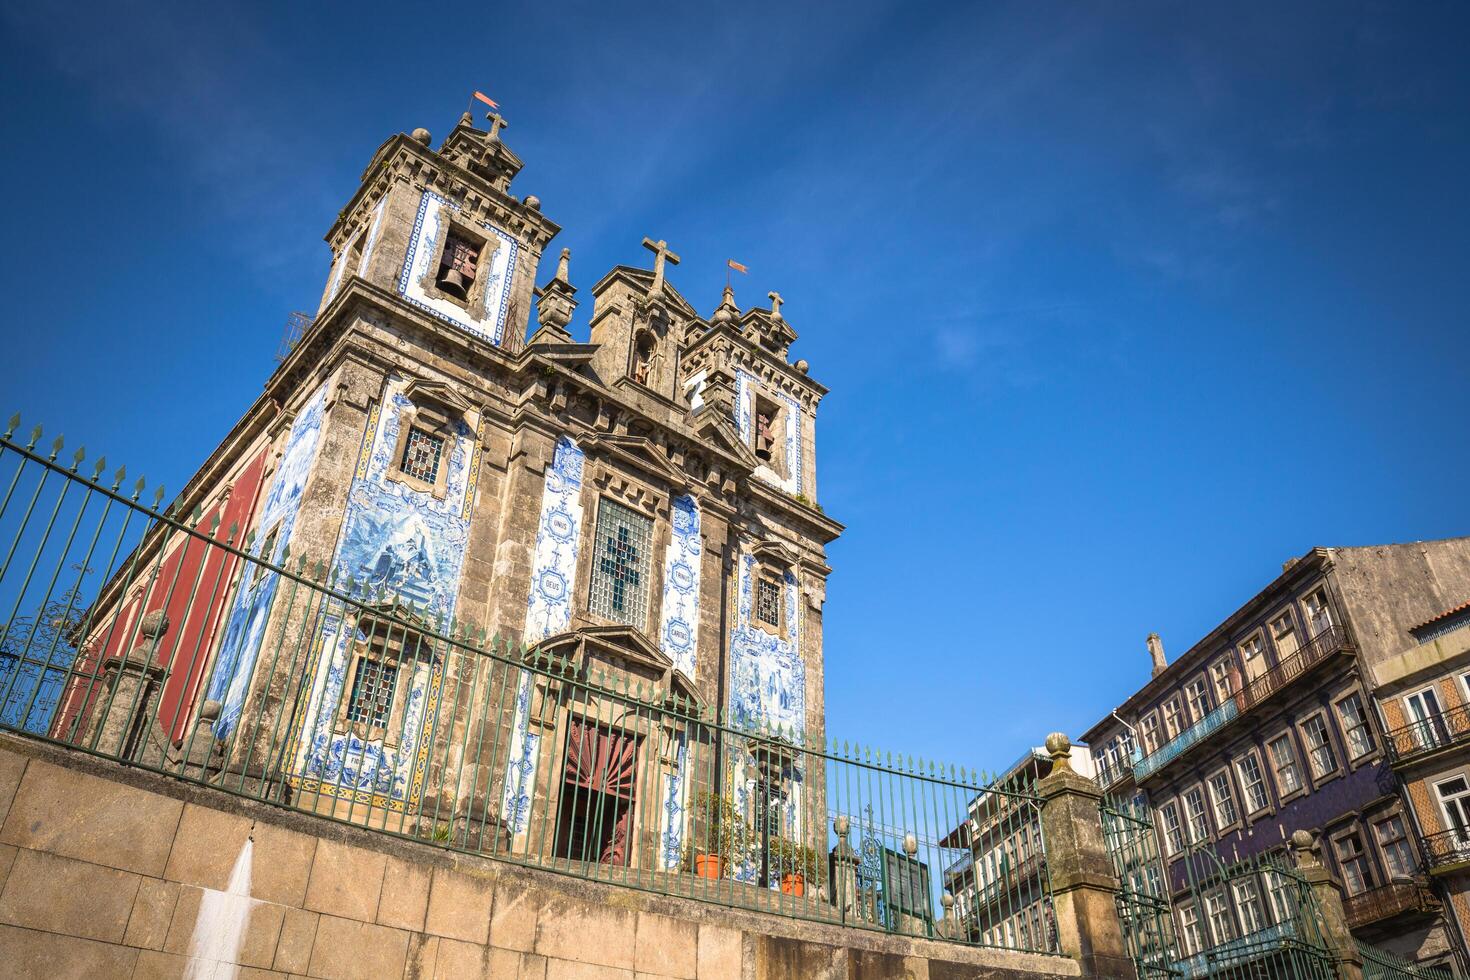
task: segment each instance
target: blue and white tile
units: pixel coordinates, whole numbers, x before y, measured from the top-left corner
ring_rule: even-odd
[[[480,223],[479,228],[487,235],[487,249],[495,245],[495,251],[490,255],[483,296],[475,309],[468,310],[443,297],[430,296],[423,288],[442,236],[447,234],[451,214],[460,210],[458,205],[430,191],[423,191],[410,242],[398,283],[399,294],[408,302],[457,327],[496,345],[502,341],[518,245],[514,237],[487,223]]]

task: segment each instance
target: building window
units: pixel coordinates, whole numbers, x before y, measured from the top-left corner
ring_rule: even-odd
[[[1429,748],[1439,744],[1442,726],[1441,711],[1435,690],[1431,687],[1404,697],[1406,712],[1413,740],[1419,748]]]
[[[1265,809],[1270,803],[1259,758],[1252,752],[1241,757],[1236,763],[1242,785],[1246,805],[1249,813],[1253,814]]]
[[[1355,692],[1338,702],[1336,706],[1344,733],[1350,760],[1356,760],[1372,752],[1375,746],[1371,730],[1360,695]]]
[[[361,655],[356,661],[350,695],[346,713],[349,721],[366,724],[376,728],[385,728],[390,717],[398,669],[397,665]]]
[[[1241,644],[1241,655],[1247,682],[1253,681],[1267,671],[1266,660],[1264,653],[1264,643],[1262,637],[1258,634],[1249,638]]]
[[[782,625],[782,591],[780,581],[773,575],[763,572],[756,576],[754,604],[755,617],[758,623],[779,631]]]
[[[1228,942],[1234,938],[1234,925],[1230,905],[1223,890],[1214,892],[1205,896],[1205,903],[1209,929],[1216,945]]]
[[[1209,703],[1206,682],[1202,676],[1188,683],[1185,688],[1185,695],[1191,717],[1196,722],[1202,719],[1209,712]]]
[[[1237,809],[1233,794],[1233,790],[1228,771],[1222,769],[1210,777],[1209,784],[1217,826],[1223,828],[1233,825],[1237,820]]]
[[[1183,727],[1180,700],[1176,697],[1164,703],[1162,707],[1163,720],[1166,738],[1172,739],[1178,736]]]
[[[1209,669],[1211,683],[1214,689],[1216,704],[1222,704],[1231,699],[1235,693],[1234,689],[1235,679],[1231,667],[1231,663],[1228,657],[1223,657],[1211,665]]]
[[[652,520],[614,501],[603,499],[599,504],[594,550],[591,560],[591,584],[589,606],[591,612],[609,619],[641,628],[646,628],[649,556],[651,550]]]
[[[1186,791],[1183,797],[1185,804],[1188,830],[1191,842],[1199,842],[1205,840],[1209,834],[1209,826],[1203,790],[1198,786]]]
[[[472,241],[464,235],[450,232],[446,239],[436,280],[437,287],[446,294],[462,302],[466,301],[476,278],[478,262],[484,244]]]
[[[400,472],[429,484],[436,483],[445,444],[444,437],[415,426],[410,428],[399,465]]]
[[[1361,894],[1374,886],[1371,865],[1364,849],[1361,834],[1356,830],[1333,839],[1333,844],[1345,889],[1349,895]]]
[[[754,413],[751,437],[751,448],[758,459],[784,478],[784,451],[786,424],[784,413],[780,405],[757,394],[753,398],[753,409]]]
[[[1325,719],[1321,713],[1312,716],[1302,723],[1302,730],[1307,747],[1311,771],[1314,779],[1320,779],[1336,771],[1337,765]]]
[[[1169,854],[1173,855],[1182,851],[1184,847],[1184,840],[1182,827],[1176,802],[1171,801],[1160,807],[1158,812],[1163,829],[1165,842]]]
[[[1310,633],[1314,637],[1322,633],[1333,625],[1331,613],[1324,590],[1318,589],[1306,598],[1303,603],[1307,622]]]
[[[1266,886],[1270,899],[1271,907],[1277,923],[1286,923],[1294,920],[1300,903],[1299,898],[1292,893],[1291,880],[1279,873],[1272,871],[1265,871]]]
[[[1277,663],[1282,662],[1296,653],[1300,645],[1298,636],[1289,611],[1270,624],[1272,636],[1276,651]]]
[[[1413,876],[1415,864],[1412,848],[1408,841],[1404,821],[1401,815],[1397,814],[1374,823],[1374,831],[1390,878],[1394,879]]]
[[[1139,727],[1144,754],[1151,754],[1156,751],[1160,745],[1158,715],[1152,713],[1140,720]]]
[[[1461,843],[1470,842],[1470,786],[1463,775],[1436,784],[1436,790],[1449,828],[1456,831],[1456,837]]]
[[[1249,935],[1266,928],[1266,919],[1259,886],[1255,878],[1246,878],[1234,883],[1234,895],[1243,935]]]
[[[1302,787],[1301,777],[1294,754],[1289,735],[1285,733],[1267,744],[1275,774],[1278,790],[1282,797],[1288,796]]]
[[[1205,945],[1201,931],[1197,908],[1193,905],[1180,906],[1179,912],[1180,922],[1180,932],[1185,954],[1190,957],[1201,952]]]

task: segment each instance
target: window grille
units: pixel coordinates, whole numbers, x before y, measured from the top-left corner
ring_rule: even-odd
[[[757,621],[778,629],[781,624],[781,602],[780,589],[777,583],[769,578],[758,577],[756,582],[755,605],[755,612]]]
[[[366,657],[360,657],[355,666],[352,688],[347,711],[347,719],[353,722],[365,722],[376,727],[386,727],[390,716],[398,668],[396,664],[388,664]]]
[[[419,428],[415,427],[410,429],[399,468],[406,475],[431,484],[436,481],[445,441],[442,436],[431,434]]]
[[[601,500],[599,507],[592,569],[589,605],[592,612],[612,620],[640,627],[646,626],[649,556],[651,550],[652,520],[612,500]]]

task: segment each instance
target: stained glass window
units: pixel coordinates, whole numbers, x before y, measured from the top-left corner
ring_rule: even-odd
[[[397,672],[397,664],[388,664],[366,657],[357,659],[347,713],[348,720],[355,722],[365,722],[377,727],[385,727],[389,721]]]
[[[649,555],[651,550],[652,520],[612,500],[602,500],[599,506],[593,556],[589,605],[592,612],[610,619],[642,628],[646,627]]]
[[[445,441],[442,436],[434,435],[416,427],[410,429],[399,468],[404,474],[431,484],[436,481]]]
[[[755,590],[755,614],[758,621],[775,628],[779,628],[781,624],[781,591],[777,582],[764,576],[757,576]]]

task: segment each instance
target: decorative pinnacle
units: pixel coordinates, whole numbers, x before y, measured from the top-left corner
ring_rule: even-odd
[[[487,113],[485,118],[490,124],[490,128],[486,139],[491,141],[499,139],[499,133],[501,129],[508,128],[508,123],[498,111],[492,111]]]
[[[768,292],[768,298],[772,301],[771,314],[773,319],[779,321],[783,319],[780,308],[784,301],[780,294],[775,291]]]
[[[713,323],[726,323],[733,322],[738,316],[738,307],[735,302],[732,286],[727,284],[724,288],[723,297],[721,303],[711,317]]]
[[[569,283],[569,260],[571,252],[570,248],[564,247],[561,251],[555,276],[555,280]]]
[[[1052,761],[1052,772],[1065,771],[1071,771],[1070,757],[1071,753],[1071,743],[1069,738],[1064,732],[1053,732],[1046,737],[1044,745]]]

